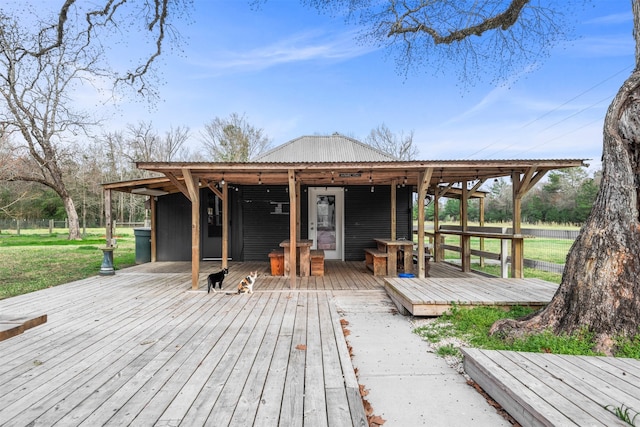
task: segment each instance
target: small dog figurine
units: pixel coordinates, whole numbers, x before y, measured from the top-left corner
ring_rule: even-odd
[[[238,294],[245,293],[253,294],[253,286],[257,277],[257,271],[253,271],[255,272],[250,272],[250,274],[245,278],[241,280],[238,286]]]
[[[222,286],[224,278],[225,278],[228,273],[228,270],[229,269],[225,268],[220,271],[209,275],[207,280],[208,286],[208,294],[213,287],[214,291],[217,283],[219,285],[219,289],[222,290]]]

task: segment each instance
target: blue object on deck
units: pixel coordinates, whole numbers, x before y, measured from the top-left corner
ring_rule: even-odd
[[[411,273],[399,273],[398,276],[400,278],[415,278],[415,275]]]

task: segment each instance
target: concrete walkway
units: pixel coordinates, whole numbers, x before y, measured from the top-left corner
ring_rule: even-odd
[[[476,390],[467,384],[465,378],[448,365],[444,359],[430,352],[428,344],[413,332],[410,318],[395,314],[395,307],[384,292],[369,292],[349,295],[339,295],[335,297],[337,307],[349,323],[346,327],[351,332],[347,339],[353,349],[353,365],[358,371],[359,382],[370,392],[366,398],[373,408],[373,413],[386,420],[384,427],[429,426],[511,426],[508,422],[497,413]]]

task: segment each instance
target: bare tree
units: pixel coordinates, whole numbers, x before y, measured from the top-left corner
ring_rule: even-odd
[[[412,129],[407,136],[402,132],[398,135],[394,134],[384,123],[376,128],[371,130],[370,134],[365,139],[366,143],[380,150],[390,154],[401,160],[415,160],[418,154],[418,150],[416,146],[413,145],[413,139],[414,133]]]
[[[268,137],[264,134],[264,130],[256,128],[248,123],[244,115],[241,116],[236,113],[232,113],[228,118],[222,118],[216,117],[210,123],[205,124],[205,128],[201,135],[202,143],[208,154],[212,157],[214,161],[235,162],[244,162],[267,150],[271,143]]]
[[[1,179],[37,182],[54,190],[63,201],[69,222],[69,239],[80,239],[78,218],[73,200],[65,181],[63,165],[72,154],[71,146],[65,143],[65,137],[80,132],[92,124],[87,116],[71,109],[68,95],[73,82],[86,76],[86,72],[94,65],[96,59],[91,50],[78,49],[81,39],[65,39],[65,43],[56,49],[44,52],[39,56],[27,55],[24,51],[31,51],[47,41],[48,33],[30,34],[13,19],[0,13],[0,23],[3,29],[0,33],[0,89],[1,99],[0,120],[13,145],[9,167],[2,168]]]
[[[189,127],[179,127],[176,128],[172,127],[161,137],[155,129],[152,123],[142,121],[134,125],[128,125],[126,143],[128,149],[122,154],[128,157],[131,162],[142,161],[163,161],[161,162],[175,161],[179,159],[186,159],[189,155],[185,145],[190,136]]]
[[[11,135],[11,157],[0,172],[0,179],[36,182],[53,189],[63,201],[68,219],[70,240],[80,238],[78,217],[73,199],[67,185],[63,164],[73,155],[69,142],[78,135],[86,133],[95,122],[87,114],[72,110],[71,92],[94,78],[111,78],[115,86],[132,85],[141,95],[154,95],[152,64],[161,52],[167,35],[172,34],[168,15],[177,16],[188,8],[188,0],[114,1],[91,2],[76,0],[65,0],[58,13],[51,17],[40,16],[27,4],[17,4],[11,12],[0,11],[0,123],[5,134]],[[150,34],[156,48],[130,70],[110,70],[106,63],[102,37],[129,37],[134,30],[135,34]]]

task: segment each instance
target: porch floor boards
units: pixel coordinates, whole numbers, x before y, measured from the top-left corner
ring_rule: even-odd
[[[607,405],[613,411],[620,407],[635,409],[640,408],[640,360],[608,357],[572,356],[552,354],[483,350],[467,348],[463,350],[465,371],[523,427],[548,425],[567,426],[629,426],[607,409]]]
[[[183,273],[148,273],[127,269],[107,277],[95,277],[0,301],[0,312],[40,311],[48,314],[48,322],[0,343],[0,425],[200,425],[321,426],[334,425],[365,426],[366,420],[358,386],[341,328],[339,316],[328,292],[257,292],[252,295],[228,295],[224,292],[190,291],[190,275]]]

